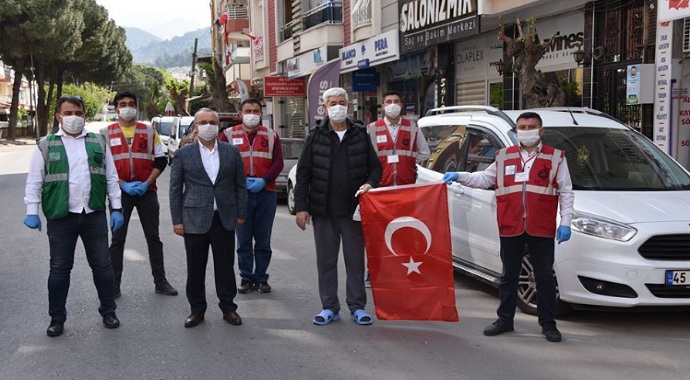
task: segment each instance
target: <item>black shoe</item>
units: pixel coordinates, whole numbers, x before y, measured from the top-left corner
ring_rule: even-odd
[[[56,337],[62,335],[64,330],[64,322],[60,322],[55,320],[51,320],[49,327],[48,327],[46,332],[48,337]]]
[[[116,312],[113,312],[103,315],[103,323],[106,328],[113,329],[117,328],[120,326],[120,322],[115,313]]]
[[[562,340],[562,336],[558,329],[557,328],[555,323],[553,322],[546,322],[542,327],[542,333],[549,342],[559,342]]]
[[[515,330],[512,323],[499,318],[491,325],[484,329],[483,334],[486,336],[492,336],[499,335],[506,332],[511,332]]]
[[[248,293],[254,289],[254,283],[244,279],[243,278],[240,285],[238,288],[238,292],[241,293]]]
[[[119,286],[116,286],[114,289],[114,298],[118,298],[121,297],[122,294]]]
[[[168,281],[164,279],[165,280],[163,280],[156,284],[155,289],[156,293],[159,293],[170,296],[174,296],[178,295],[178,291],[170,285]]]
[[[196,313],[192,312],[186,320],[184,326],[187,328],[195,327],[203,321],[204,321],[204,314],[202,313]]]
[[[223,319],[227,321],[229,324],[234,325],[240,325],[242,324],[242,320],[238,313],[235,311],[226,311],[228,312],[223,312]]]
[[[257,287],[258,292],[263,293],[267,293],[271,292],[272,288],[271,287],[268,283],[264,281],[265,282],[260,282]]]

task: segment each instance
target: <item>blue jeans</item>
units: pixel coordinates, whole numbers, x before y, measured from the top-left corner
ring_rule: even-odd
[[[271,234],[277,206],[277,195],[275,191],[263,190],[257,193],[248,193],[247,204],[247,216],[243,225],[237,229],[238,247],[237,245],[238,265],[241,278],[251,282],[266,282],[269,277],[267,271],[272,255],[271,244]]]
[[[108,225],[105,211],[96,211],[89,214],[83,214],[69,213],[65,218],[47,220],[47,231],[50,249],[50,272],[48,280],[49,302],[49,314],[53,320],[64,322],[66,318],[66,301],[70,284],[70,276],[73,266],[77,239],[81,237],[85,250],[88,263],[92,270],[93,278],[100,302],[99,313],[104,315],[115,311],[116,307],[114,296],[114,278],[108,250]]]

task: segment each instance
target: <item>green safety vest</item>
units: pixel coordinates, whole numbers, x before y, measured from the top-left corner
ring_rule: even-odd
[[[65,217],[69,212],[69,166],[66,151],[61,136],[50,134],[38,141],[38,146],[43,155],[45,166],[44,180],[42,190],[42,209],[46,219],[56,219]],[[88,207],[94,210],[105,210],[105,199],[107,195],[107,179],[105,173],[105,136],[87,133],[85,137],[85,145],[87,153],[91,184],[90,197]]]

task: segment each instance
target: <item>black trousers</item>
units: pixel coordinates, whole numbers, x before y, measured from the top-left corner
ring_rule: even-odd
[[[530,255],[530,261],[533,266],[537,288],[537,307],[539,324],[542,325],[547,322],[553,322],[556,314],[556,282],[553,274],[554,252],[554,238],[535,237],[525,233],[515,237],[500,237],[501,245],[501,259],[503,263],[503,272],[500,280],[499,289],[500,303],[497,312],[499,318],[512,323],[515,313],[517,298],[517,291],[523,256],[527,253]]]
[[[113,234],[109,251],[114,274],[116,287],[120,287],[123,269],[123,257],[126,239],[131,215],[135,207],[136,207],[147,243],[149,257],[154,283],[157,283],[166,279],[165,274],[163,254],[163,245],[159,237],[160,209],[156,191],[149,190],[143,196],[131,196],[123,192],[122,195],[122,207],[124,219],[124,224],[118,231]]]
[[[234,267],[235,231],[229,231],[224,228],[217,212],[215,212],[211,228],[206,234],[193,234],[185,233],[184,238],[187,262],[187,273],[186,294],[193,313],[205,313],[207,306],[205,291],[206,271],[208,260],[209,245],[213,253],[215,286],[220,308],[223,312],[236,310],[237,306],[234,302],[237,291]]]

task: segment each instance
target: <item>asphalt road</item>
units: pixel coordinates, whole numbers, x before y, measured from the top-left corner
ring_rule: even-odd
[[[123,325],[117,330],[105,329],[97,312],[98,301],[81,243],[78,247],[68,302],[68,318],[63,336],[51,339],[44,334],[49,321],[47,310],[48,243],[46,233],[27,229],[21,222],[24,215],[23,193],[28,159],[33,146],[0,146],[0,276],[0,379],[412,379],[680,379],[690,373],[688,354],[690,343],[690,313],[626,313],[576,312],[558,320],[565,341],[551,344],[542,337],[535,317],[517,313],[516,332],[492,338],[483,336],[482,329],[496,318],[497,290],[456,274],[455,284],[460,323],[396,321],[375,321],[372,326],[359,326],[347,318],[323,327],[310,323],[319,309],[312,230],[301,232],[281,203],[275,220],[270,284],[275,288],[270,294],[238,294],[237,301],[244,324],[240,327],[227,325],[217,307],[210,264],[207,283],[209,306],[204,323],[190,330],[182,327],[190,308],[184,295],[185,265],[182,238],[174,235],[167,207],[168,172],[160,178],[161,238],[164,244],[168,279],[182,294],[173,298],[155,294],[143,234],[134,215],[128,238],[121,297],[116,311]],[[344,304],[344,271],[341,267],[341,300]]]

